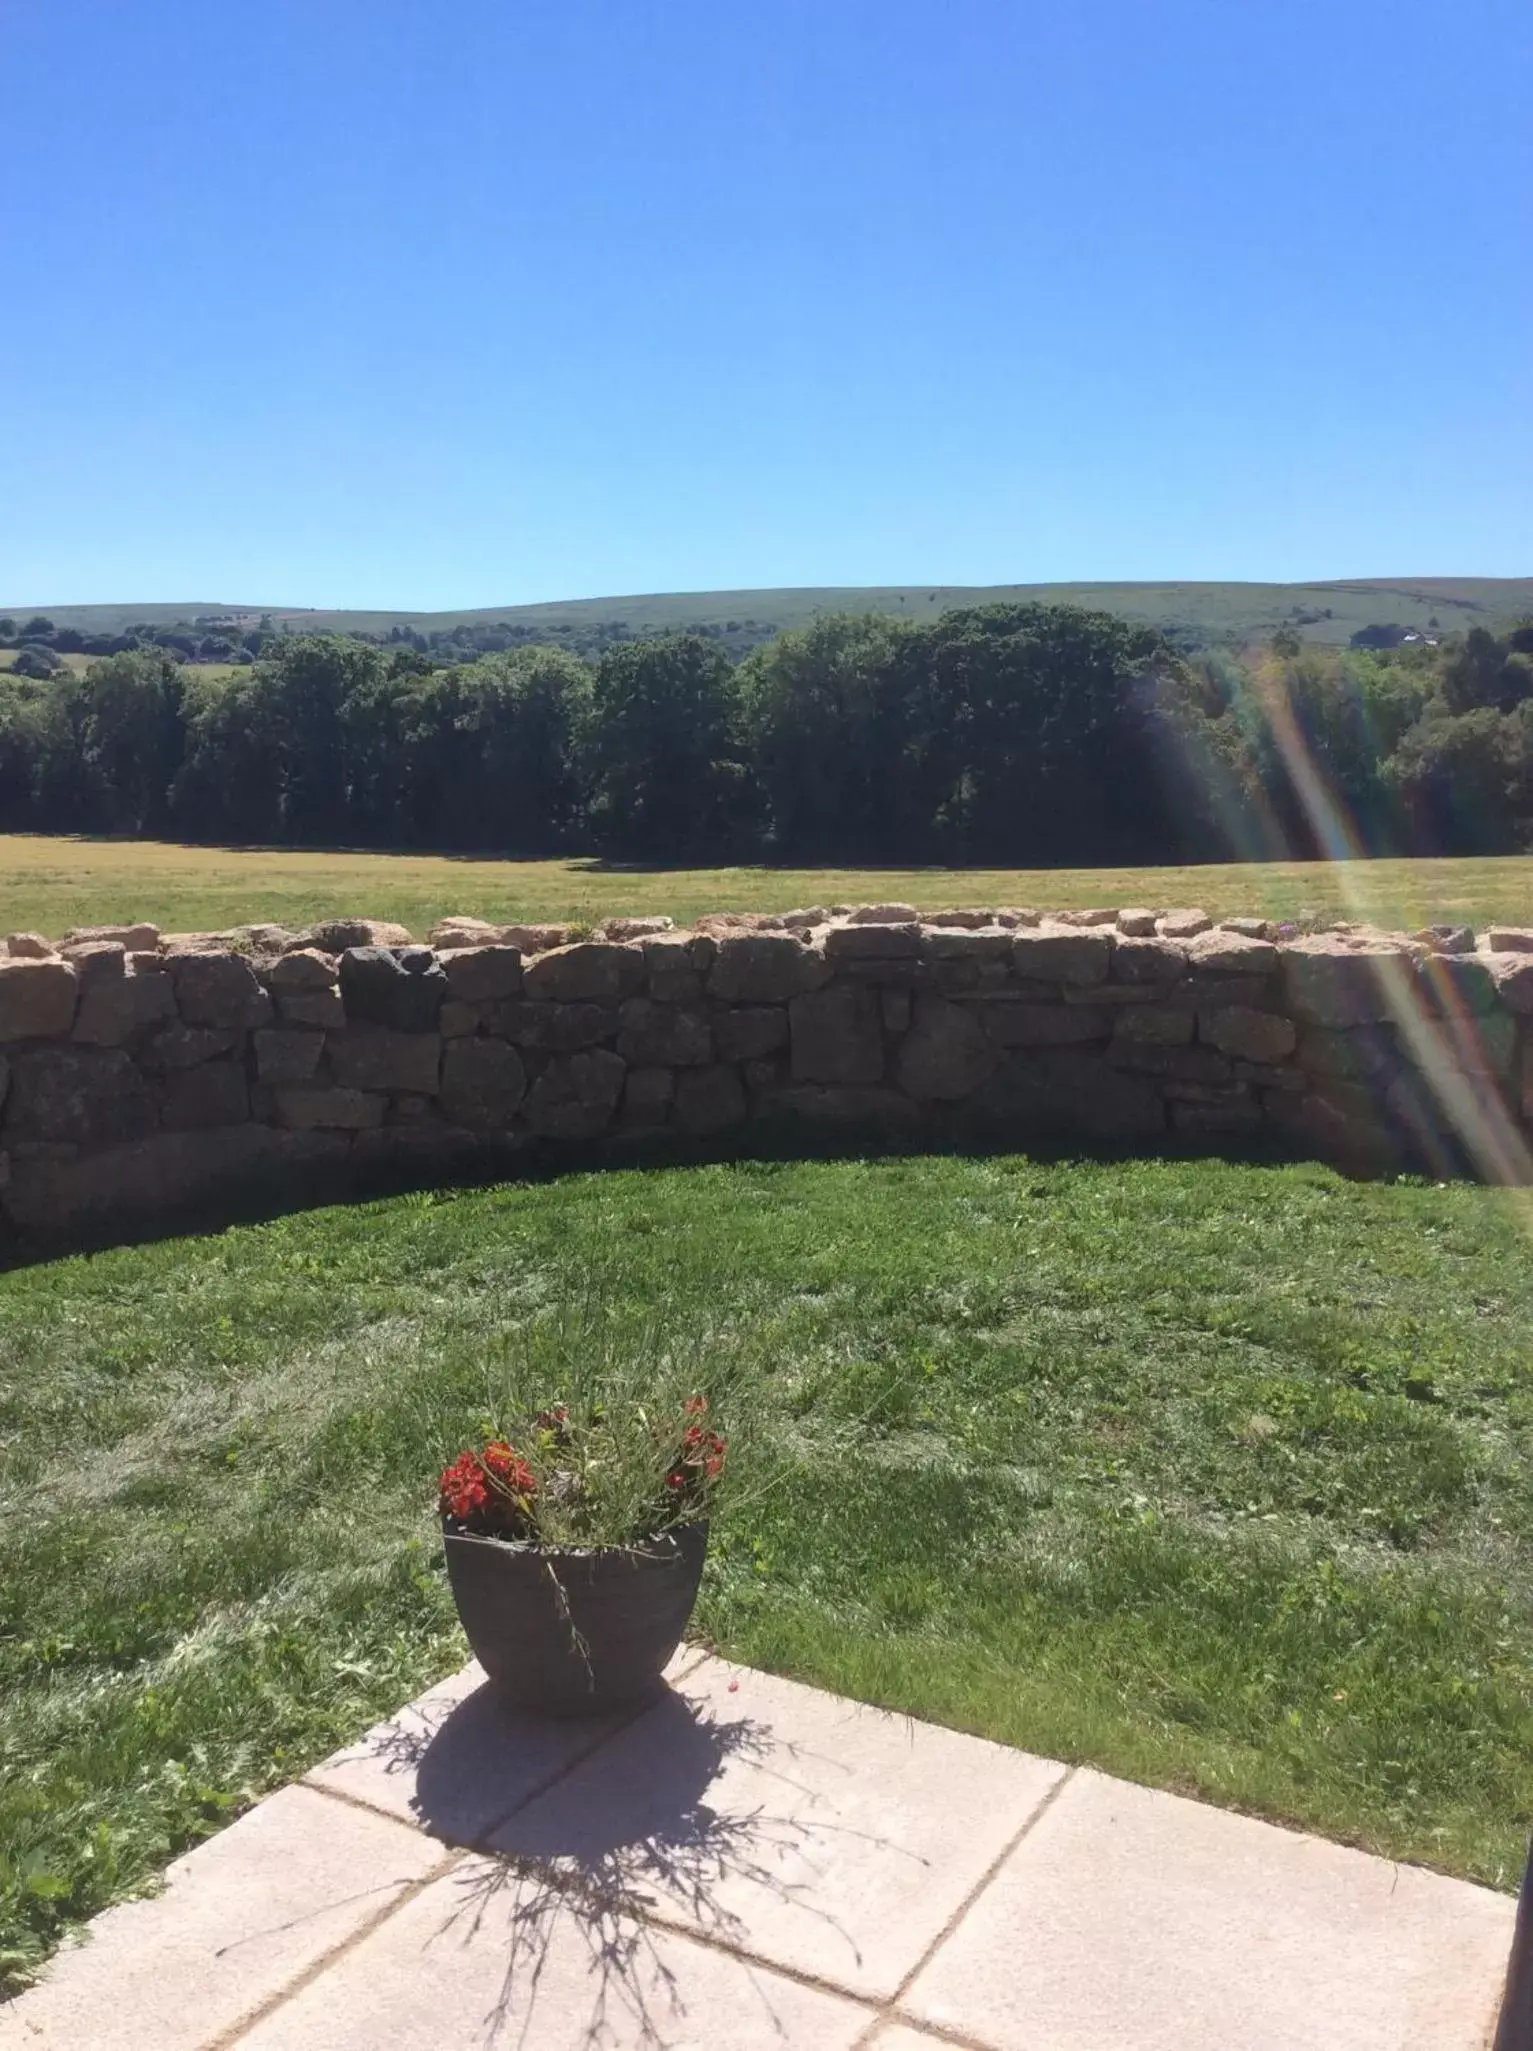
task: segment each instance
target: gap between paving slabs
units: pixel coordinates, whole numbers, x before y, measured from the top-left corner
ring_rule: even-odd
[[[369,1758],[369,1739],[315,1770],[316,1785],[288,1785],[171,1864],[162,1891],[107,1910],[61,1950],[36,1987],[0,2009],[0,2051],[206,2051],[238,2041],[255,2020],[309,1983],[406,1901],[463,1857],[424,1832],[406,1797],[405,1760],[484,1678],[472,1667],[410,1705],[371,1735],[388,1749],[370,1762],[375,1786],[347,1789],[344,1778]],[[503,1722],[493,1733],[493,1750],[468,1763],[483,1787],[515,1760],[516,1783],[497,1790],[495,1820],[543,1787],[607,1736],[610,1725],[524,1728],[510,1744]],[[694,1650],[673,1664],[682,1673],[702,1656]]]
[[[615,1728],[497,1825],[474,1825],[477,1849],[416,1891],[242,2043],[250,2051],[373,2051],[513,2043],[530,2051],[669,2043],[680,2018],[685,2042],[750,2050],[756,2043],[870,2051],[933,2040],[997,2051],[1097,2051],[1106,2044],[1328,2051],[1478,2051],[1491,2025],[1513,1906],[1487,1891],[1200,1804],[1115,1781],[711,1659],[680,1672],[675,1693]],[[443,1737],[460,1764],[481,1758],[485,1695],[466,1696],[460,1695],[424,1748],[414,1736],[416,1820],[439,1814],[454,1776],[429,1766]],[[725,1972],[734,1991],[725,2021],[708,2006]],[[449,2042],[433,2029],[454,2008],[468,2033]],[[399,1747],[392,1733],[374,1747],[373,1770]],[[482,1812],[500,1804],[505,1785],[481,1792]],[[383,1796],[400,1800],[398,1766]]]
[[[426,1885],[433,1909],[416,1910],[417,1890],[390,1913],[478,1934],[493,1924],[500,1974],[488,2021],[504,2020],[518,2006],[517,1987],[534,1997],[578,1930],[596,1986],[591,2024],[618,2008],[649,2042],[662,2042],[652,2011],[659,1956],[674,1933],[822,1995],[858,2000],[856,2039],[880,2019],[1069,1775],[1063,1766],[737,1668],[696,1658],[676,1674],[680,1690],[608,1730],[536,1792],[537,1757],[497,1782],[494,1702],[463,1674],[311,1776],[318,1786],[486,1851]],[[388,2013],[416,1998],[420,1964],[391,1981],[382,1940],[363,1933],[345,1948],[358,1991],[385,1989]],[[335,1968],[307,1978],[286,2029],[277,2020],[289,1997],[272,2004],[273,2030],[257,2029],[251,2045],[310,2042],[319,2009],[335,2010]],[[751,1707],[737,1715],[731,1697],[743,1678]]]
[[[266,2017],[287,2006],[388,1919],[464,1864],[468,1853],[519,1808],[553,1788],[602,1747],[626,1723],[649,1712],[646,1704],[583,1724],[518,1717],[517,1746],[506,1746],[506,1718],[477,1662],[472,1662],[310,1772],[303,1784],[321,1794],[409,1825],[454,1848],[429,1874],[400,1893],[376,1918],[350,1935],[208,2048],[214,2051],[245,2041]],[[707,1657],[702,1649],[683,1645],[668,1666],[665,1678],[674,1687]],[[510,1965],[503,1993],[510,1993]]]

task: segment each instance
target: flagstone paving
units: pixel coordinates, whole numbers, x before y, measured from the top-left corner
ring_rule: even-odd
[[[944,2044],[999,2051],[1483,2051],[1492,2034],[1515,1910],[1508,1897],[1242,1817],[882,1712],[699,1654],[680,1655],[667,1692],[636,1714],[593,1724],[548,1724],[503,1710],[471,1666],[172,1866],[162,1895],[110,1911],[0,2018],[0,2051],[602,2051],[931,2051]]]

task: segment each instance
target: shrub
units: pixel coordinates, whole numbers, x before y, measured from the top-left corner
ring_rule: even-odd
[[[13,674],[36,679],[48,679],[65,666],[49,649],[29,646],[21,649],[11,667]]]

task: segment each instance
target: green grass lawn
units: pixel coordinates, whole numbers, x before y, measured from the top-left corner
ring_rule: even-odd
[[[817,870],[752,868],[630,870],[581,859],[520,862],[440,856],[225,848],[0,834],[0,931],[37,930],[54,937],[75,925],[147,918],[169,930],[213,929],[260,921],[302,925],[320,917],[353,914],[398,920],[422,937],[440,917],[461,912],[496,919],[596,919],[620,913],[665,912],[682,921],[716,910],[764,910],[896,899],[932,909],[961,905],[1202,907],[1211,914],[1340,917],[1411,929],[1438,919],[1533,924],[1533,857],[1232,864],[1154,868],[1063,870]]]
[[[0,1277],[0,1961],[14,1984],[60,1933],[466,1657],[439,1566],[430,1501],[438,1460],[481,1427],[507,1345],[538,1345],[552,1398],[572,1307],[617,1359],[661,1345],[698,1376],[734,1384],[735,1490],[718,1524],[698,1621],[730,1654],[930,1718],[1247,1809],[1510,1889],[1533,1812],[1533,1272],[1516,1197],[1465,1185],[1349,1184],[1325,1169],[1162,1163],[1052,1165],[1006,1155],[752,1164],[602,1174],[316,1212],[209,1236],[40,1265]]]

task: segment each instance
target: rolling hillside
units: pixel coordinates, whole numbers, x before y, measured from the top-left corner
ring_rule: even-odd
[[[1001,601],[1056,601],[1086,605],[1163,627],[1190,630],[1209,640],[1262,640],[1286,622],[1312,640],[1343,644],[1359,627],[1393,623],[1412,630],[1452,632],[1476,623],[1492,626],[1533,614],[1532,577],[1515,579],[1449,578],[1358,579],[1306,584],[1216,583],[1080,583],[991,586],[810,587],[618,596],[452,612],[321,610],[199,601],[72,606],[3,604],[0,612],[21,619],[41,611],[60,624],[109,634],[137,621],[163,625],[209,617],[236,617],[253,626],[265,612],[292,628],[384,633],[399,624],[425,631],[446,630],[462,622],[505,621],[549,631],[621,621],[636,630],[694,625],[735,626],[745,640],[762,638],[763,631],[799,626],[823,611],[872,611],[919,619],[959,606]]]

